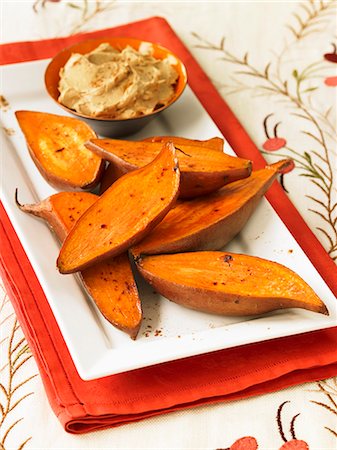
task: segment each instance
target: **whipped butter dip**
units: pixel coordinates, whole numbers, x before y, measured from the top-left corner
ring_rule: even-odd
[[[102,43],[94,50],[86,54],[73,53],[60,72],[59,90],[60,94],[58,101],[67,107],[87,116],[98,117],[106,117],[114,119],[125,119],[137,117],[151,113],[156,109],[169,103],[175,92],[174,88],[178,78],[178,74],[168,58],[161,60],[155,58],[151,55],[149,47],[145,47],[143,51],[138,51],[129,46],[120,51],[116,50],[107,43]]]

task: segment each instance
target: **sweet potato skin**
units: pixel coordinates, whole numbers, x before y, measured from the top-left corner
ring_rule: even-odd
[[[251,173],[252,167],[251,161],[231,156],[217,150],[203,146],[181,144],[176,146],[179,165],[181,172],[180,198],[192,198],[213,192],[225,185],[234,181],[248,177]],[[116,167],[116,173],[123,174],[132,171],[149,163],[158,153],[162,145],[162,142],[132,141],[125,141],[113,139],[92,139],[85,144],[87,148],[108,161]]]
[[[57,261],[57,265],[61,273],[72,273],[89,267],[96,263],[124,252],[131,246],[140,240],[162,220],[176,200],[179,192],[180,173],[174,147],[172,144],[163,144],[163,148],[160,154],[148,165],[136,171],[131,172],[116,181],[82,216],[68,235],[63,244]]]
[[[117,328],[126,333],[135,341],[142,323],[142,313],[141,302],[131,268],[128,254],[125,252],[117,256],[97,264],[80,272],[80,276],[85,287],[95,302],[100,311],[107,320]]]
[[[136,339],[142,320],[142,314],[141,303],[127,253],[123,253],[115,258],[97,264],[93,267],[85,270],[79,274],[84,286],[102,314],[112,325],[128,334],[132,339]],[[20,205],[16,192],[16,204],[22,211],[36,216],[46,221],[61,243],[62,243],[78,219],[97,199],[96,195],[85,192],[63,192],[55,194],[36,204],[28,204]]]
[[[78,119],[46,113],[31,111],[16,111],[15,114],[22,131],[26,139],[27,147],[31,157],[39,171],[49,184],[58,189],[89,189],[93,188],[98,184],[103,173],[104,165],[104,161],[99,157],[89,152],[84,145],[85,140],[96,137],[95,132],[86,124]]]
[[[224,140],[219,137],[215,137],[205,140],[199,140],[186,138],[182,137],[172,136],[154,136],[143,139],[144,142],[160,142],[162,143],[167,142],[171,142],[175,145],[179,146],[180,145],[192,145],[200,147],[209,148],[214,150],[223,151],[224,145]]]
[[[279,171],[290,163],[288,159],[256,171],[248,178],[234,182],[207,196],[180,202],[173,208],[156,228],[139,243],[131,249],[133,255],[170,253],[200,250],[218,250],[228,243],[233,237],[241,231],[256,208],[261,199],[275,179]]]
[[[35,204],[20,204],[18,200],[18,192],[16,189],[15,196],[16,204],[22,211],[30,214],[45,220],[60,242],[62,243],[77,220],[96,200],[97,196],[88,192],[61,192],[53,195]]]
[[[125,175],[123,174],[125,173],[120,171],[119,167],[118,167],[111,163],[108,163],[108,165],[105,170],[101,178],[101,181],[99,191],[100,195],[104,193],[110,186],[122,176]]]
[[[156,291],[168,299],[186,307],[209,313],[234,316],[246,316],[262,314],[279,309],[290,308],[300,308],[323,314],[329,314],[326,306],[310,287],[295,273],[281,264],[256,257],[225,252],[208,252],[183,253],[140,257],[136,261],[138,269],[144,278],[153,286]]]

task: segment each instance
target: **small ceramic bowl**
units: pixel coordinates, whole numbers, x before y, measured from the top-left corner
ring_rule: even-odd
[[[118,137],[132,134],[138,131],[146,125],[159,114],[173,104],[182,95],[187,83],[187,77],[186,70],[184,65],[177,56],[167,49],[157,44],[136,39],[119,37],[112,38],[108,37],[105,38],[83,41],[63,50],[54,57],[47,67],[45,74],[45,86],[48,93],[57,104],[66,111],[87,122],[99,135],[109,137]],[[150,47],[152,51],[152,56],[158,59],[170,58],[172,65],[177,71],[179,76],[175,88],[175,92],[173,97],[168,104],[157,109],[150,114],[128,119],[112,119],[104,117],[93,117],[79,113],[61,104],[58,100],[60,94],[58,88],[60,76],[59,77],[60,70],[65,64],[73,53],[85,54],[98,47],[102,43],[108,43],[113,47],[120,51],[127,46],[130,46],[137,50],[142,46]]]

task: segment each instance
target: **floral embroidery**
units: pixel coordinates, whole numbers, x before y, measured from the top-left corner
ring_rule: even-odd
[[[266,135],[267,139],[262,146],[265,151],[272,152],[277,151],[287,146],[287,141],[282,137],[278,137],[277,130],[280,123],[279,121],[273,128],[273,135],[271,138],[267,125],[268,119],[274,114],[270,114],[266,116],[263,123],[265,135]],[[284,174],[291,172],[295,168],[295,164],[293,160],[291,164],[281,171],[280,182],[282,186],[286,193],[289,193],[285,186],[284,179]]]
[[[335,44],[333,42],[332,44],[333,48],[333,52],[329,53],[326,53],[323,55],[324,59],[328,61],[333,63],[337,63],[337,48]],[[328,86],[334,87],[337,86],[337,76],[331,76],[326,78],[325,77],[324,83]]]
[[[294,12],[293,15],[295,26],[290,24],[286,25],[297,41],[301,40],[309,35],[321,32],[329,21],[331,13],[334,14],[335,3],[334,0],[326,1],[320,0],[317,4],[314,0],[310,0],[305,3],[304,2],[299,4],[300,12]]]
[[[18,376],[27,362],[32,356],[25,339],[22,335],[17,319],[13,319],[14,314],[8,306],[10,305],[8,296],[4,295],[0,307],[0,315],[1,319],[0,326],[3,328],[6,322],[12,320],[9,334],[0,340],[0,347],[2,355],[7,355],[7,361],[3,359],[4,364],[0,369],[0,428],[1,432],[0,443],[0,449],[6,450],[6,442],[10,434],[16,431],[19,424],[23,418],[13,420],[11,413],[20,403],[33,394],[33,392],[24,393],[22,391],[37,374],[29,376],[22,381],[18,381]],[[23,449],[27,442],[31,440],[31,436],[25,438],[21,435],[22,442],[19,448]]]
[[[292,419],[290,423],[289,430],[290,440],[288,440],[283,426],[281,415],[282,411],[284,407],[290,401],[285,401],[278,407],[276,418],[278,429],[280,436],[284,443],[278,450],[309,450],[309,446],[305,441],[297,439],[295,433],[295,422],[300,414],[296,414]],[[257,450],[259,446],[257,441],[254,437],[248,436],[247,437],[243,437],[234,442],[229,448],[225,449],[217,449],[220,450]]]
[[[308,444],[303,441],[299,440],[291,440],[282,445],[282,447],[278,450],[309,450],[309,448]]]
[[[318,387],[320,392],[324,393],[329,403],[320,402],[311,400],[311,402],[325,409],[337,417],[337,377],[330,380],[324,380],[316,383]],[[337,430],[333,430],[328,427],[324,428],[331,433],[337,438]]]
[[[323,56],[325,60],[335,63],[337,63],[337,48],[335,44],[333,43],[332,42],[333,52],[329,53],[325,53]]]
[[[258,444],[255,438],[253,437],[243,437],[238,440],[231,446],[229,450],[257,450],[258,448]]]
[[[329,77],[325,78],[324,83],[328,86],[334,87],[337,86],[337,76],[331,76],[333,77]]]
[[[50,2],[55,3],[57,3],[61,1],[62,0],[36,0],[33,5],[33,10],[36,12],[38,12],[38,8],[40,5],[43,9],[45,7],[46,3]]]
[[[283,137],[278,137],[277,132],[278,127],[281,123],[279,121],[274,127],[273,132],[273,136],[271,137],[268,131],[267,127],[267,123],[268,119],[274,114],[269,114],[264,120],[264,129],[267,139],[262,146],[266,151],[276,151],[286,146],[287,142]]]
[[[75,34],[83,31],[84,27],[90,22],[98,15],[111,9],[114,5],[115,1],[97,0],[92,1],[90,0],[84,0],[80,1],[68,2],[65,5],[77,12],[75,21],[68,33],[69,34]],[[44,9],[48,3],[60,3],[62,0],[36,0],[32,7],[37,14],[39,11],[39,6]]]
[[[308,445],[303,441],[297,440],[295,434],[295,422],[299,415],[299,413],[294,416],[291,421],[289,431],[292,439],[288,440],[285,434],[283,427],[281,416],[282,411],[284,407],[290,401],[284,401],[279,407],[277,413],[277,422],[280,435],[285,444],[283,444],[280,450],[297,449],[309,450]]]
[[[231,64],[234,70],[233,84],[229,85],[215,82],[216,86],[224,92],[225,96],[248,90],[252,91],[254,96],[272,97],[287,104],[288,108],[275,126],[272,133],[268,128],[268,120],[274,114],[268,114],[263,123],[266,139],[262,145],[262,152],[269,158],[292,158],[301,177],[307,177],[309,193],[304,190],[304,194],[311,204],[307,211],[315,215],[315,229],[331,258],[337,261],[337,203],[336,194],[337,177],[334,168],[336,139],[336,125],[332,117],[334,102],[329,106],[320,101],[314,106],[312,95],[325,86],[337,86],[337,76],[326,76],[331,70],[331,62],[335,62],[335,45],[332,53],[324,53],[320,59],[309,62],[305,67],[297,68],[297,61],[292,61],[292,67],[285,65],[287,73],[282,69],[284,60],[299,42],[323,29],[330,20],[334,21],[337,3],[332,1],[321,1],[317,3],[310,1],[298,5],[299,11],[292,14],[295,23],[287,26],[291,33],[291,37],[280,52],[264,65],[262,69],[254,65],[248,52],[241,56],[237,56],[227,47],[225,37],[221,38],[219,44],[213,44],[196,33],[192,33],[198,42],[196,48],[216,52],[223,63]],[[296,122],[296,131],[305,138],[303,145],[301,139],[292,144],[290,139],[278,135],[278,128],[290,115]],[[297,148],[300,143],[304,148]]]

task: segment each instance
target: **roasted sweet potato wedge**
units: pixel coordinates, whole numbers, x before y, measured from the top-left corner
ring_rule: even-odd
[[[224,140],[222,138],[218,137],[211,138],[207,140],[195,140],[181,137],[169,136],[155,136],[144,139],[144,141],[149,142],[173,142],[174,145],[192,145],[200,147],[209,148],[214,150],[223,151],[224,144]],[[101,179],[100,190],[101,195],[114,182],[121,176],[124,174],[123,169],[119,166],[112,163],[109,163],[103,174]]]
[[[271,165],[261,170],[253,171],[250,177],[230,184],[210,195],[186,201],[180,201],[167,215],[159,225],[138,244],[131,250],[135,257],[144,254],[155,254],[181,252],[192,250],[218,250],[231,240],[236,234],[240,232],[255,209],[260,200],[269,188],[279,172],[290,164],[291,160],[284,160]]]
[[[180,176],[175,150],[173,144],[162,144],[162,150],[152,162],[139,170],[133,171],[120,178],[83,214],[64,241],[57,263],[60,273],[70,273],[82,270],[100,261],[122,253],[149,233],[167,213],[178,196]]]
[[[113,258],[108,259],[97,264],[82,271],[80,275],[86,288],[95,302],[101,312],[106,319],[117,328],[128,334],[132,339],[136,339],[138,333],[141,325],[142,315],[141,301],[139,297],[138,290],[133,275],[127,251],[123,253]]]
[[[87,140],[96,137],[95,132],[86,124],[78,119],[41,112],[29,111],[16,111],[16,117],[26,140],[31,157],[42,175],[50,184],[57,188],[66,189],[89,189],[95,187],[98,183],[103,172],[104,162],[100,157],[94,154],[83,145]]]
[[[210,193],[233,181],[248,177],[251,172],[251,161],[231,156],[217,150],[201,146],[180,144],[176,146],[181,174],[180,198],[191,198]],[[111,139],[92,139],[86,143],[87,148],[91,150],[101,157],[113,163],[121,174],[135,170],[151,162],[159,152],[163,144],[160,142],[130,141]]]
[[[40,202],[33,204],[20,204],[18,198],[18,194],[16,190],[15,197],[16,205],[24,212],[25,212],[45,220],[57,237],[60,242],[62,243],[68,234],[70,230],[82,214],[97,200],[97,196],[94,194],[86,192],[61,192],[53,195]]]
[[[141,304],[129,261],[128,254],[124,252],[120,255],[98,264],[81,272],[80,276],[84,286],[105,318],[117,328],[129,334],[131,338],[135,339],[140,328],[142,317]],[[94,194],[83,192],[62,192],[51,196],[39,203],[21,205],[16,198],[17,204],[22,211],[32,214],[45,220],[56,234],[59,240],[63,242],[70,230],[79,218],[98,198]]]
[[[224,141],[221,137],[216,137],[205,140],[199,140],[173,136],[154,136],[143,139],[143,141],[148,142],[162,142],[160,143],[169,142],[173,142],[173,144],[177,146],[182,145],[188,145],[202,147],[220,151],[223,151],[224,145]]]
[[[256,315],[279,309],[290,308],[301,308],[323,314],[329,314],[326,306],[304,280],[291,270],[280,264],[256,257],[225,252],[209,252],[184,253],[169,255],[146,256],[137,260],[137,266],[141,274],[155,289],[159,293],[169,299],[184,306],[209,313],[236,316]]]

